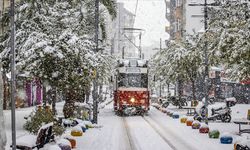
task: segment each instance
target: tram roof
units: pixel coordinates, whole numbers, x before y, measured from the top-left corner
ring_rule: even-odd
[[[119,67],[141,67],[146,68],[148,66],[148,62],[147,60],[137,59],[121,59],[123,60],[118,60],[118,63]]]

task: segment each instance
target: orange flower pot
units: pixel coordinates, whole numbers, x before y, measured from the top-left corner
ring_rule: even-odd
[[[191,120],[187,120],[186,123],[187,126],[192,126],[193,121]]]
[[[66,138],[71,144],[71,148],[75,148],[76,146],[76,140],[71,138]]]

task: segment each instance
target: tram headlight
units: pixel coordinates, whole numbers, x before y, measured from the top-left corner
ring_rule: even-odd
[[[143,99],[142,98],[140,102],[143,104],[145,103],[145,100]]]
[[[135,98],[132,97],[130,100],[130,102],[134,103],[135,102]]]

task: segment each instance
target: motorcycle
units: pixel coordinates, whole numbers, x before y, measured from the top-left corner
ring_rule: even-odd
[[[216,109],[212,108],[211,111],[212,112],[211,116],[208,116],[207,119],[210,120],[214,121],[221,120],[223,122],[230,122],[231,120],[231,111],[230,107],[221,107]],[[206,118],[206,109],[204,105],[202,108],[201,106],[201,109],[199,113],[197,112],[195,112],[194,119],[200,121],[204,121]]]
[[[169,98],[165,100],[166,99],[161,100],[161,106],[165,108],[167,108],[168,107],[170,103],[175,106],[179,106],[179,108],[182,108],[182,106],[187,106],[187,102],[186,98],[182,97],[178,97],[172,96],[171,97],[167,97]]]

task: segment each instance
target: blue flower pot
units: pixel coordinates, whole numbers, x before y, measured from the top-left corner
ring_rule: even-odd
[[[230,136],[223,136],[220,138],[220,142],[223,144],[232,144],[233,140],[234,139]]]
[[[173,114],[172,117],[174,119],[178,119],[179,117],[179,115],[177,114]]]

